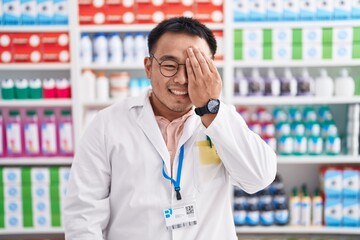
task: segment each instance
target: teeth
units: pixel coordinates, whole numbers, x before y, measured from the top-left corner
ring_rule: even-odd
[[[184,95],[189,94],[187,93],[189,92],[185,91],[171,90],[172,93],[176,95]]]

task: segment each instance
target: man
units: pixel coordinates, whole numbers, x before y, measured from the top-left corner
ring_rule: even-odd
[[[254,193],[268,186],[274,179],[276,172],[276,155],[260,137],[249,130],[244,121],[234,108],[218,100],[221,93],[222,81],[213,61],[216,50],[216,41],[211,31],[194,19],[181,17],[163,21],[151,31],[148,38],[148,45],[150,56],[144,59],[146,74],[152,84],[152,90],[139,97],[127,99],[99,112],[85,133],[77,150],[71,171],[65,207],[65,231],[66,239],[107,240],[168,240],[172,239],[187,240],[226,240],[237,239],[233,221],[229,187],[230,178],[237,185],[249,193]]]

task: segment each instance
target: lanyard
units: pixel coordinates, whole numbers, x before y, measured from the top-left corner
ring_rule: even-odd
[[[163,165],[162,172],[164,177],[169,180],[174,184],[174,188],[176,192],[176,196],[177,200],[181,200],[180,188],[180,184],[182,168],[183,161],[184,155],[184,145],[182,145],[180,149],[179,161],[178,166],[177,176],[176,181],[172,178],[167,175],[164,168],[164,162],[163,160]]]

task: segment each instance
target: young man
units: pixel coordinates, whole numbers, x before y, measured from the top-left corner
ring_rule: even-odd
[[[101,111],[88,128],[81,141],[72,165],[65,207],[65,235],[68,240],[84,239],[89,240],[137,240],[141,239],[156,240],[184,239],[189,240],[228,240],[237,239],[232,215],[231,196],[229,189],[230,179],[247,192],[254,193],[268,186],[274,179],[276,172],[276,155],[272,150],[260,137],[249,130],[244,121],[234,108],[218,100],[221,93],[222,81],[213,61],[216,50],[216,41],[211,31],[194,19],[180,17],[163,21],[149,33],[148,44],[150,56],[144,59],[146,74],[152,84],[152,90],[139,97],[127,99]]]

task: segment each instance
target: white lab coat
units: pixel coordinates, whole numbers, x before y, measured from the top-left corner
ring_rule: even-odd
[[[250,193],[257,192],[271,183],[276,175],[276,154],[259,136],[250,131],[242,118],[235,109],[221,102],[219,112],[210,126],[206,128],[202,125],[200,117],[194,114],[186,120],[176,153],[173,167],[174,179],[176,177],[180,147],[184,144],[185,149],[181,180],[181,194],[184,201],[194,197],[196,204],[198,225],[172,230],[166,230],[163,210],[177,203],[173,186],[169,180],[165,179],[162,173],[163,159],[166,172],[170,175],[170,156],[154,115],[148,96],[144,94],[140,97],[127,99],[99,112],[82,137],[72,165],[65,204],[65,232],[67,240],[146,240],[230,240],[237,239],[233,221],[229,177],[240,187]],[[206,143],[206,136],[210,137],[221,160],[211,159],[201,159],[200,152],[209,150],[209,146],[198,147],[198,143]]]

